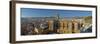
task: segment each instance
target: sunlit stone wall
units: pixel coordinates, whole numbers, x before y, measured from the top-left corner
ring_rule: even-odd
[[[81,24],[80,23],[76,21],[73,21],[69,20],[71,21],[65,20],[59,20],[60,26],[58,30],[57,28],[57,32],[62,33],[80,33],[80,30],[81,26],[80,28]],[[54,25],[53,27],[54,22],[52,21],[48,21],[49,26],[49,30],[53,30],[53,29]]]
[[[53,28],[53,20],[49,20],[51,21],[48,21],[49,26],[49,30],[51,30],[52,32]]]

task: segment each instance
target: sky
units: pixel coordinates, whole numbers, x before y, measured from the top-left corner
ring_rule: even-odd
[[[56,16],[54,15],[59,14],[61,18],[62,17],[72,17],[75,16],[73,17],[78,16],[92,16],[92,11],[88,11],[78,10],[65,10],[53,9],[43,9],[31,8],[21,8],[21,17],[45,17]]]

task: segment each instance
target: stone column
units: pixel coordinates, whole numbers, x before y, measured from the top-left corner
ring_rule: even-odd
[[[49,21],[48,22],[49,26],[49,30],[53,31],[53,21],[51,20]]]
[[[63,21],[60,21],[60,26],[59,33],[63,33]]]
[[[72,33],[72,23],[71,20],[68,24],[68,33]]]
[[[67,20],[62,21],[64,22],[64,28],[63,26],[64,32],[64,33],[68,33],[68,27]]]
[[[78,22],[74,22],[74,31],[75,33],[79,33],[80,32],[79,29],[79,23]]]

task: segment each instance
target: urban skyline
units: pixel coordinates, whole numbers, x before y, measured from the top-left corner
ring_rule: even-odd
[[[21,8],[21,35],[33,35],[48,34],[62,34],[77,33],[91,33],[92,31],[92,11],[86,11],[80,10],[82,11],[78,10],[61,10],[57,9],[59,10],[53,9],[43,9],[29,8]]]

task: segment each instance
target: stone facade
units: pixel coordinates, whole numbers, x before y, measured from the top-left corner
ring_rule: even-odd
[[[59,23],[60,25],[58,29],[56,29],[58,33],[80,33],[81,23],[77,22],[78,21],[73,21],[63,20],[59,20]],[[48,21],[49,25],[49,30],[55,30],[53,28],[56,26],[52,25],[55,23],[52,21]]]

